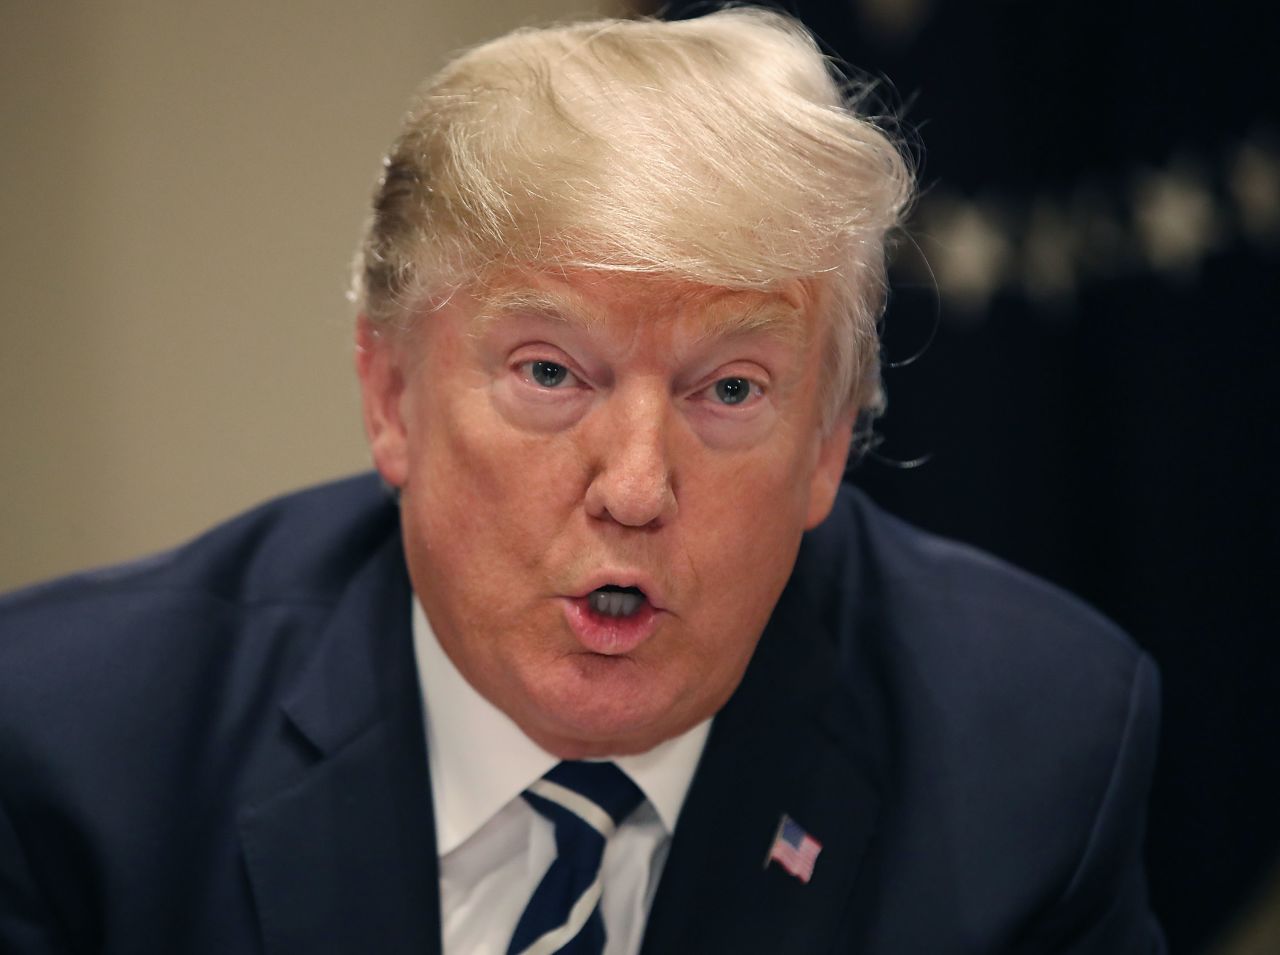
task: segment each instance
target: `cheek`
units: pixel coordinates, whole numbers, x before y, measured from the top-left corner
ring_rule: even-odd
[[[471,573],[489,566],[507,569],[535,564],[543,553],[556,515],[563,512],[573,484],[571,455],[560,437],[533,434],[511,427],[495,409],[485,388],[475,387],[422,404],[413,429],[411,479],[407,490],[415,506],[418,526],[428,546],[456,555],[468,564],[450,569],[451,573]]]
[[[749,631],[753,623],[761,629],[791,571],[802,534],[807,507],[807,494],[790,460],[765,455],[760,459],[739,460],[735,465],[687,488],[682,504],[682,517],[688,519],[684,538],[691,552],[690,562],[716,616],[734,620],[740,631]]]
[[[733,563],[736,554],[747,560],[760,560],[760,550],[769,551],[769,542],[798,536],[802,532],[808,503],[809,476],[812,472],[812,454],[779,427],[768,444],[746,453],[707,453],[690,462],[682,488],[683,515],[700,528],[703,535],[722,540],[721,549],[725,562]]]

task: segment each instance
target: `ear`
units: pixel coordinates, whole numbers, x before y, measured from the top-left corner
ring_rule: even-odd
[[[404,377],[400,361],[400,351],[394,333],[381,330],[364,315],[360,315],[356,322],[355,361],[361,389],[363,408],[363,420],[375,467],[387,483],[398,488],[404,485],[408,476],[408,450],[402,408]]]
[[[810,530],[826,519],[834,505],[835,498],[847,467],[856,412],[849,412],[838,419],[827,434],[820,436],[816,465],[810,480],[809,501],[805,530]]]

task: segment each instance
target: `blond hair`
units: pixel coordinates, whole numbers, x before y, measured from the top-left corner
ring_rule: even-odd
[[[610,20],[515,32],[462,53],[422,87],[385,162],[354,271],[353,295],[362,314],[377,323],[402,323],[442,296],[510,266],[654,273],[727,288],[767,289],[792,279],[829,281],[829,346],[823,368],[828,428],[846,410],[877,412],[882,405],[877,324],[885,296],[885,235],[899,224],[913,189],[909,163],[883,130],[851,108],[810,35],[795,20],[757,8],[732,8],[680,22]]]

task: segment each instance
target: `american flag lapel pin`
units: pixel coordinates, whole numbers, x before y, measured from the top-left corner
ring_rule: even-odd
[[[822,845],[808,833],[787,814],[783,814],[764,865],[767,869],[770,862],[776,861],[790,874],[806,884],[810,881],[817,858],[822,849]]]

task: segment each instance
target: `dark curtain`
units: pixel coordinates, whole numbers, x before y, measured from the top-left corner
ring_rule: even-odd
[[[884,442],[852,477],[888,508],[927,528],[985,547],[1083,596],[1125,627],[1160,662],[1165,682],[1164,732],[1148,837],[1153,900],[1175,951],[1201,951],[1253,897],[1280,850],[1280,604],[1271,578],[1280,571],[1280,321],[1280,81],[1280,19],[1275,5],[850,0],[789,5],[842,58],[880,81],[880,99],[903,113],[919,150],[924,191],[907,242],[897,250],[884,338],[888,362],[916,361],[886,372],[890,409],[880,428]],[[663,13],[676,19],[708,8],[676,2]]]

